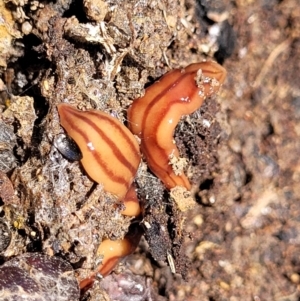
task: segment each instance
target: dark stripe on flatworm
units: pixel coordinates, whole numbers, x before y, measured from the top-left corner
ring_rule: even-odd
[[[129,169],[133,177],[137,169],[123,156],[123,155],[120,151],[115,143],[105,135],[105,133],[93,122],[86,117],[82,116],[85,112],[76,112],[72,107],[70,111],[68,107],[64,108],[71,114],[77,118],[82,120],[95,130],[99,135],[110,147],[112,151],[115,156],[120,162],[123,165],[128,169]],[[129,185],[128,181],[122,177],[116,175],[109,167],[106,163],[115,164],[112,162],[105,162],[101,157],[101,153],[98,151],[94,152],[93,151],[93,155],[98,164],[102,167],[105,172],[113,181],[124,184],[127,188]],[[82,136],[86,143],[90,142],[88,138],[88,134],[83,131],[72,121],[72,127]],[[115,127],[115,125],[108,119],[109,122]],[[86,112],[88,114],[91,112]]]
[[[151,114],[151,110],[154,105],[158,102],[159,102],[162,97],[170,91],[172,87],[176,86],[181,84],[181,81],[188,77],[194,76],[195,71],[191,71],[189,72],[184,73],[175,81],[176,82],[171,84],[156,96],[148,105],[145,111],[144,110],[143,121],[143,128],[147,127],[145,123],[147,119]],[[169,161],[169,157],[167,156],[170,154],[166,154],[166,150],[161,148],[157,143],[156,133],[157,133],[158,129],[158,125],[159,127],[161,121],[157,119],[154,127],[152,131],[156,134],[153,137],[154,140],[157,145],[157,150],[159,150],[162,155],[162,156],[167,157],[167,161]],[[145,150],[147,153],[148,158],[151,158],[152,162],[152,164],[156,164],[157,167],[163,172],[163,166],[157,162],[157,159],[152,155],[150,150],[148,148],[146,143],[143,144]],[[165,112],[169,110],[172,106],[180,101],[179,96],[176,100],[176,98],[171,100],[168,104],[167,109],[166,107]],[[192,101],[193,96],[194,97],[198,90],[196,84],[195,85],[195,89],[191,89],[189,97]],[[169,177],[171,182],[172,180],[175,184],[175,181]],[[174,130],[175,128],[178,125],[174,125]],[[146,139],[146,137],[142,137],[142,139]],[[155,117],[158,118],[158,116]],[[168,174],[168,172],[165,173]]]
[[[133,155],[139,160],[140,158],[138,149],[136,147],[132,141],[128,136],[128,134],[123,128],[123,127],[118,125],[118,120],[112,121],[109,117],[105,116],[101,116],[101,119],[105,120],[111,123],[118,132],[122,135],[131,151],[132,155]],[[95,112],[91,111],[87,113],[96,116],[94,117],[98,117],[98,114]]]

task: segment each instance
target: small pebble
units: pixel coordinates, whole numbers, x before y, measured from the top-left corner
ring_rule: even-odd
[[[30,34],[32,30],[32,25],[27,21],[25,21],[22,25],[21,29],[23,34],[26,35]]]

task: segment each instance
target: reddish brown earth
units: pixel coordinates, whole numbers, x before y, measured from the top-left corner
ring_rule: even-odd
[[[156,301],[227,301],[300,300],[300,158],[300,75],[300,13],[298,0],[289,0],[145,1],[85,1],[86,11],[82,10],[83,1],[29,2],[7,0],[0,7],[0,13],[5,25],[0,24],[0,232],[0,265],[27,252],[39,252],[60,257],[71,264],[78,278],[90,273],[97,260],[95,256],[97,246],[103,237],[121,239],[128,230],[131,220],[120,215],[116,219],[114,202],[85,175],[79,163],[66,160],[54,146],[55,137],[62,133],[56,109],[58,103],[65,101],[76,103],[79,108],[94,108],[108,111],[126,124],[126,110],[133,100],[144,93],[143,89],[171,68],[178,68],[205,59],[214,59],[223,65],[228,72],[226,81],[218,95],[208,99],[198,111],[182,120],[176,129],[175,139],[182,157],[189,159],[190,177],[195,189],[196,203],[193,209],[184,212],[180,211],[162,184],[145,168],[139,171],[136,181],[139,196],[144,205],[144,219],[140,221],[145,231],[145,235],[136,251],[111,275],[98,282],[81,300]],[[106,30],[92,36],[86,29],[102,22]],[[10,233],[10,240],[2,233]],[[96,241],[91,232],[98,234]]]

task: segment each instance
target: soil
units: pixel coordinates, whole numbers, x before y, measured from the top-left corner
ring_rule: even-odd
[[[81,293],[80,300],[156,301],[225,301],[300,300],[300,207],[297,203],[300,199],[300,88],[300,13],[298,0],[230,0],[142,1],[85,0],[31,1],[5,0],[0,7],[0,100],[0,264],[11,267],[10,260],[35,252],[58,257],[72,267],[74,276],[79,280],[88,276],[97,264],[97,249],[103,238],[122,239],[133,226],[144,230],[144,235],[136,251],[120,264],[112,274],[94,283],[93,289]],[[141,164],[135,182],[139,198],[143,206],[143,216],[135,220],[121,215],[114,197],[106,193],[88,177],[79,162],[80,152],[65,140],[62,146],[57,138],[65,133],[59,123],[56,105],[66,101],[82,109],[97,109],[107,112],[126,124],[126,110],[134,100],[144,94],[144,89],[171,69],[180,68],[205,59],[216,60],[227,69],[227,78],[219,93],[207,99],[201,108],[191,115],[183,117],[176,128],[174,139],[185,162],[183,167],[193,185],[192,193],[185,198],[177,191],[170,193],[148,168],[145,162]]]

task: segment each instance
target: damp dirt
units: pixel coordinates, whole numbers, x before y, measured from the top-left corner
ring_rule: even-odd
[[[51,284],[53,275],[71,285],[57,290],[56,300],[180,301],[299,300],[300,296],[300,205],[300,158],[300,92],[299,88],[300,50],[300,15],[297,0],[285,0],[149,1],[82,0],[34,1],[4,0],[0,6],[0,273],[12,272],[13,281],[21,285],[31,283],[38,295],[23,300],[47,299],[48,293],[42,282],[45,278]],[[180,68],[205,59],[218,61],[227,71],[227,79],[218,94],[208,98],[196,112],[181,119],[174,132],[174,142],[178,147],[181,159],[170,163],[187,174],[193,186],[191,194],[176,188],[170,193],[144,162],[140,165],[135,181],[138,196],[143,206],[143,215],[139,220],[121,215],[122,205],[116,205],[115,199],[89,178],[78,160],[82,157],[76,146],[71,147],[60,124],[56,105],[67,101],[82,110],[99,109],[127,124],[126,110],[135,99],[143,95],[146,88],[171,69]],[[91,274],[101,259],[97,257],[97,249],[103,239],[121,240],[133,225],[141,228],[144,234],[136,251],[117,266],[112,274],[95,282],[93,287],[79,296],[77,282]],[[13,283],[3,282],[0,291],[7,300],[19,300]],[[38,264],[43,263],[43,275],[37,278],[27,275],[25,264]],[[49,267],[60,266],[55,275]]]

